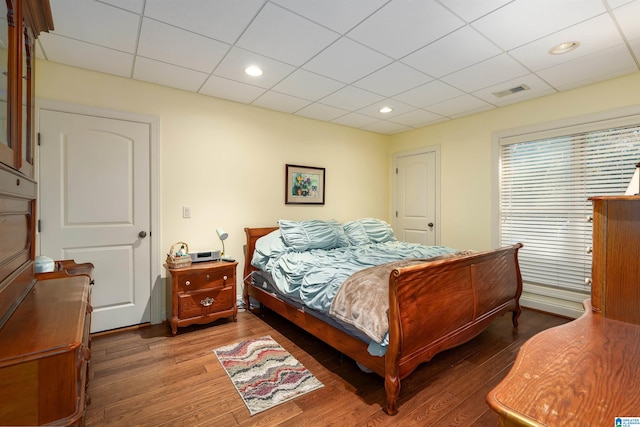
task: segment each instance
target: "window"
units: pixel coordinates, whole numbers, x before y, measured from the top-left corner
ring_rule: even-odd
[[[499,238],[501,246],[518,242],[524,243],[519,258],[523,281],[533,284],[585,293],[590,293],[592,227],[591,218],[593,210],[589,197],[603,195],[623,195],[640,159],[640,124],[610,127],[612,121],[507,137],[499,139]],[[640,123],[640,117],[634,121]]]

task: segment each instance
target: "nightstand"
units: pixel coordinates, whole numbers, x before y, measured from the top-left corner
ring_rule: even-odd
[[[194,263],[188,267],[171,269],[165,264],[167,275],[167,317],[170,321],[172,334],[176,336],[177,328],[193,324],[205,324],[221,318],[233,316],[233,321],[237,321],[236,288],[236,270],[237,262],[213,261],[209,262]]]

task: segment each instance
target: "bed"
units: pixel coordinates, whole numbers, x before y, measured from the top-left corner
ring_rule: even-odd
[[[246,240],[243,297],[249,311],[256,302],[286,318],[357,362],[360,367],[383,377],[386,396],[385,413],[395,416],[402,380],[408,376],[423,362],[427,362],[440,352],[467,342],[485,330],[493,319],[511,311],[513,327],[517,327],[521,310],[519,300],[522,290],[522,281],[517,257],[520,244],[480,252],[460,251],[438,246],[439,255],[427,257],[421,252],[402,260],[392,260],[376,267],[365,267],[349,276],[335,293],[331,308],[335,305],[349,312],[347,295],[365,295],[354,291],[359,282],[383,275],[383,314],[378,317],[386,322],[383,327],[370,320],[364,324],[387,328],[381,344],[376,346],[369,329],[363,332],[342,317],[330,315],[305,305],[305,291],[297,290],[303,297],[295,298],[278,288],[286,285],[270,259],[265,265],[265,245],[280,240],[294,258],[285,265],[315,269],[316,261],[308,262],[309,253],[340,253],[333,263],[333,272],[313,275],[309,301],[323,300],[313,293],[324,276],[331,283],[340,270],[342,252],[349,250],[360,252],[389,245],[398,245],[391,229],[384,221],[366,218],[343,224],[332,221],[279,221],[279,227],[245,228]],[[338,236],[328,248],[313,246],[316,237],[325,242],[333,238],[331,227]],[[345,244],[344,230],[351,231]],[[356,317],[365,317],[356,308]],[[353,262],[345,261],[346,265],[353,267]]]

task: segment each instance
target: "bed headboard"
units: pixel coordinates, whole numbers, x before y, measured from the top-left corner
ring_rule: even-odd
[[[245,254],[244,267],[243,278],[246,279],[251,272],[257,270],[256,268],[251,265],[251,260],[252,260],[256,242],[259,238],[268,234],[278,229],[278,227],[264,227],[262,228],[244,228],[246,236],[246,250]]]

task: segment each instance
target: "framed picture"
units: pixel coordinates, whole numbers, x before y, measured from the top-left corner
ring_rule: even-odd
[[[318,204],[323,205],[325,198],[325,168],[321,168],[286,164],[285,204]]]

